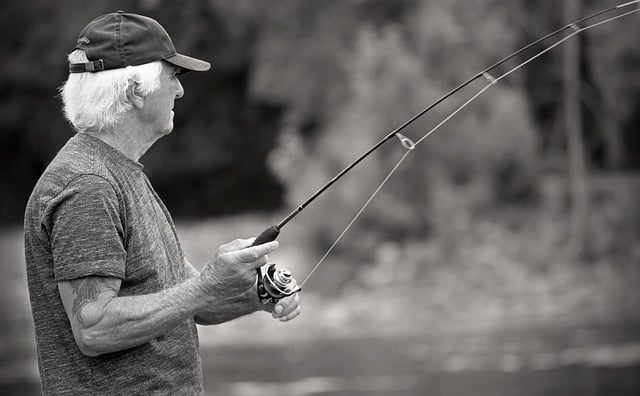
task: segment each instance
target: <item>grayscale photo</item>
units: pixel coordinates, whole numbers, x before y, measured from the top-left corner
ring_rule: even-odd
[[[0,98],[0,252],[0,394],[10,396],[66,395],[337,396],[631,396],[640,394],[640,0],[514,0],[280,0],[132,0],[60,1],[6,0],[0,16],[2,67]]]

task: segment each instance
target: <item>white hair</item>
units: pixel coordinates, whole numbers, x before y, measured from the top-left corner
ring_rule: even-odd
[[[63,112],[65,116],[78,132],[84,132],[88,130],[99,131],[114,126],[132,106],[127,93],[130,84],[136,83],[136,92],[144,97],[159,88],[162,68],[161,60],[141,65],[95,72],[70,73],[68,79],[60,89],[60,93],[63,103]],[[69,63],[82,63],[89,62],[83,50],[74,50],[68,57]]]

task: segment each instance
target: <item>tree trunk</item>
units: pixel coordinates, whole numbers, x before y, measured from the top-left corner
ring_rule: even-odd
[[[624,158],[624,151],[622,131],[617,122],[616,118],[612,116],[614,110],[612,105],[605,104],[605,108],[602,114],[602,122],[605,146],[605,165],[608,170],[620,170],[623,164]]]
[[[587,202],[586,169],[581,111],[580,74],[580,42],[578,36],[567,41],[564,53],[564,101],[568,151],[568,172],[570,191],[570,241],[569,246],[571,253],[578,255],[584,251],[586,239],[586,231],[588,211]],[[569,23],[580,18],[580,0],[565,0],[565,19]]]

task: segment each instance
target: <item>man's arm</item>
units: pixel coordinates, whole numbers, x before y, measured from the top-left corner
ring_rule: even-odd
[[[158,293],[138,296],[117,297],[121,282],[119,278],[93,276],[58,282],[58,288],[78,346],[85,355],[94,356],[126,349],[142,344],[168,331],[181,322],[188,319],[207,305],[207,296],[199,285],[199,278],[193,278],[182,284]]]
[[[271,313],[273,318],[283,321],[288,321],[293,319],[298,316],[301,311],[299,297],[297,293],[281,300],[275,306],[272,304],[261,304],[258,299],[256,288],[253,287],[245,293],[224,301],[213,304],[196,313],[195,318],[196,323],[203,325],[213,325],[223,323],[253,312],[261,310],[266,311]],[[185,265],[188,277],[192,279],[201,276],[185,256]]]
[[[255,270],[266,263],[265,255],[277,248],[277,241],[257,246],[251,246],[251,240],[236,240],[219,248],[215,256],[205,267],[200,275],[189,279],[183,283],[157,293],[137,296],[118,296],[121,280],[114,277],[89,276],[67,281],[58,281],[58,287],[63,304],[70,321],[73,333],[80,350],[86,355],[93,356],[127,349],[144,343],[166,332],[182,321],[191,318],[208,307],[216,307],[216,312],[227,311],[229,307],[238,308],[234,303],[240,296],[249,294],[255,282]]]

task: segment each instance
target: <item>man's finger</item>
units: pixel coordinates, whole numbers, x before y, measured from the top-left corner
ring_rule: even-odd
[[[277,303],[272,315],[275,318],[286,316],[293,312],[299,305],[299,294],[297,293],[282,299]]]
[[[299,306],[297,306],[294,311],[285,316],[280,317],[279,320],[282,322],[289,321],[293,319],[298,316],[301,312],[301,307]]]
[[[221,245],[219,249],[220,253],[226,253],[231,252],[245,248],[251,246],[255,238],[248,239],[236,239],[232,241],[225,244]]]
[[[234,255],[237,260],[244,263],[250,263],[254,262],[259,258],[268,254],[275,250],[280,244],[276,241],[272,241],[261,245],[252,246],[233,252],[228,253],[231,255]],[[262,264],[254,266],[257,268],[261,266]]]

